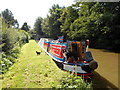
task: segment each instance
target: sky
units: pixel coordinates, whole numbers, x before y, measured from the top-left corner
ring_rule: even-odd
[[[53,4],[59,4],[59,6],[70,6],[75,3],[74,0],[1,0],[0,5],[0,12],[6,10],[4,9],[9,9],[13,14],[15,19],[17,19],[20,26],[18,27],[21,27],[22,26],[24,22],[28,22],[26,23],[31,26],[33,29],[33,26],[35,22],[36,18],[40,16],[40,17],[44,18],[46,17],[48,13],[50,8],[51,8]]]

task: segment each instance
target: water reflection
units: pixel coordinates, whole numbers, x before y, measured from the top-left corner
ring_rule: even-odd
[[[93,90],[96,90],[100,89],[103,90],[101,89],[110,90],[117,90],[117,87],[110,82],[106,79],[100,75],[100,74],[95,71],[94,71],[93,75],[94,74],[92,81],[93,85],[93,89],[94,88]],[[118,88],[118,90],[119,90],[119,89]]]

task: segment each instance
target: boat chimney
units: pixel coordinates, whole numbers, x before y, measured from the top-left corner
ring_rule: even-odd
[[[86,53],[88,50],[90,42],[88,38],[86,41],[86,46],[87,44],[86,49]]]

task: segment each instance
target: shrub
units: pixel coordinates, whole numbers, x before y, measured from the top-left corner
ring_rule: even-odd
[[[20,47],[24,44],[29,42],[29,36],[27,32],[23,30],[20,30],[9,27],[9,29],[7,25],[4,21],[3,19],[2,22],[2,27],[1,25],[2,29],[1,27],[2,31],[2,39],[0,39],[0,41],[3,43],[0,43],[0,48],[2,48],[2,51],[0,59],[3,61],[0,61],[0,71],[1,69],[0,73],[5,73],[9,68],[11,66],[16,62],[15,59],[17,58],[20,51]]]
[[[30,38],[30,37],[26,31],[22,30],[20,30],[19,33],[20,39],[20,43],[23,44],[28,43]]]
[[[71,88],[78,88],[83,89],[88,88],[92,89],[91,85],[92,87],[91,83],[85,82],[80,76],[74,75],[70,74],[72,75],[68,75],[62,78],[61,82],[60,80],[60,85],[58,85],[58,88],[66,88],[64,89]]]

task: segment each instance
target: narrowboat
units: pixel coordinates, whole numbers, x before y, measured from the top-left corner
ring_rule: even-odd
[[[79,42],[81,41],[64,41],[63,36],[61,37],[58,38],[60,39],[55,40],[48,38],[41,38],[38,43],[39,46],[51,57],[59,68],[65,71],[67,71],[71,73],[76,74],[81,77],[87,79],[91,79],[93,75],[93,71],[98,68],[98,63],[94,60],[90,51],[88,51],[89,44],[89,40],[83,41]]]

